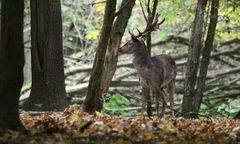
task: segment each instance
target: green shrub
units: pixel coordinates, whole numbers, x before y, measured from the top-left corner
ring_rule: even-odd
[[[119,94],[115,94],[113,95],[107,99],[103,106],[103,108],[102,112],[105,113],[112,115],[116,115],[119,116],[121,115],[126,116],[130,116],[130,113],[125,111],[124,108],[125,108],[130,105],[130,103],[128,99],[123,96]]]

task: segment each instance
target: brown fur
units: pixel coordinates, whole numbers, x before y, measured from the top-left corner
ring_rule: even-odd
[[[133,62],[135,68],[136,68],[137,72],[141,78],[141,83],[144,87],[148,87],[153,90],[156,94],[156,106],[157,114],[159,117],[163,117],[165,112],[166,100],[166,98],[163,92],[163,88],[166,87],[169,95],[170,103],[171,115],[173,116],[174,115],[173,108],[173,96],[175,89],[175,80],[177,72],[177,68],[174,59],[167,55],[159,55],[152,57],[151,58],[146,49],[146,45],[142,39],[133,39],[127,43],[119,49],[119,52],[124,53],[132,53],[134,57]],[[144,95],[142,98],[142,115],[145,108],[146,102],[146,98]],[[162,100],[162,112],[160,116],[159,114],[159,100],[160,96]]]

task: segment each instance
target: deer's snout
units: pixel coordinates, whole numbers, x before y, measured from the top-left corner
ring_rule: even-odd
[[[118,52],[121,52],[121,48],[120,49],[119,47]]]
[[[119,48],[118,51],[120,53],[122,53],[122,48]]]

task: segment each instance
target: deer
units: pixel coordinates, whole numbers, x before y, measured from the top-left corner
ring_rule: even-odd
[[[156,99],[155,106],[158,119],[164,116],[166,105],[167,105],[166,100],[166,94],[162,88],[166,88],[169,95],[170,107],[172,117],[174,116],[174,112],[173,108],[174,103],[175,81],[177,73],[177,67],[175,61],[171,56],[163,54],[158,55],[151,57],[148,52],[147,48],[144,41],[145,41],[147,35],[152,32],[157,30],[161,24],[166,20],[164,19],[158,23],[158,18],[156,18],[154,22],[152,22],[142,33],[137,29],[139,34],[136,36],[129,31],[131,38],[128,42],[119,48],[118,51],[121,54],[133,54],[133,64],[137,72],[140,77],[140,82],[143,87],[147,87],[151,89],[156,95]],[[143,93],[142,100],[142,105],[141,114],[143,115],[146,105],[146,97]],[[162,110],[160,115],[159,113],[159,105],[160,97],[162,100]]]

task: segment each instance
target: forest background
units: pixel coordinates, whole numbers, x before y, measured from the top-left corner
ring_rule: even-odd
[[[239,16],[240,14],[239,1],[220,1],[217,24],[211,58],[207,75],[206,88],[204,95],[203,102],[200,109],[200,113],[206,115],[217,115],[234,117],[239,109],[239,50],[239,46],[240,42],[239,37]],[[80,107],[86,95],[87,91],[88,82],[100,33],[104,13],[105,3],[101,1],[94,1],[92,4],[87,1],[73,0],[63,0],[61,6],[63,21],[63,40],[64,52],[65,80],[67,95],[69,99],[74,106]],[[160,13],[160,18],[167,18],[159,31],[152,33],[152,46],[151,55],[164,54],[169,54],[175,58],[178,66],[175,103],[178,107],[178,111],[180,111],[184,92],[184,80],[186,72],[187,54],[190,41],[195,12],[197,1],[186,0],[176,1],[161,1],[158,3],[157,12]],[[117,71],[113,78],[108,95],[106,97],[103,111],[109,113],[119,115],[136,115],[140,110],[141,89],[136,72],[131,64],[132,57],[124,55],[119,57]],[[30,45],[30,16],[29,5],[26,3],[24,18],[24,40],[26,64],[24,68],[25,75],[21,101],[25,99],[31,85]],[[136,28],[142,31],[145,27],[144,18],[139,1],[137,1],[134,7],[122,40],[122,44],[128,41],[130,37],[128,30],[137,33]],[[204,38],[206,38],[207,28],[209,21],[206,20],[210,17],[210,3],[206,7],[206,13],[204,18],[207,22],[204,23],[203,28]],[[118,0],[117,7],[119,8],[122,2]]]
[[[240,0],[222,1],[199,0],[195,1],[187,0],[160,1],[156,0],[122,0],[92,1],[70,0],[56,1],[51,0],[37,1],[1,0],[0,67],[0,142],[11,141],[27,141],[32,140],[37,143],[39,137],[42,142],[49,141],[75,142],[79,141],[92,142],[104,137],[106,141],[119,142],[126,141],[141,142],[145,141],[156,142],[192,141],[197,142],[239,142],[240,130],[238,118],[240,117],[240,76],[239,57],[240,47],[239,27]],[[176,60],[177,67],[176,88],[174,100],[174,106],[175,117],[164,117],[158,120],[156,116],[154,102],[154,93],[141,87],[137,73],[133,66],[131,55],[119,55],[118,48],[132,38],[128,33],[138,34],[138,30],[142,31],[147,27],[151,26],[151,22],[157,19],[163,22],[158,30],[154,30],[146,37],[146,43],[149,54],[153,56],[160,54],[169,54]],[[148,95],[147,111],[140,115],[142,94]],[[10,130],[24,131],[29,133],[18,133]],[[166,115],[170,113],[169,106]]]

